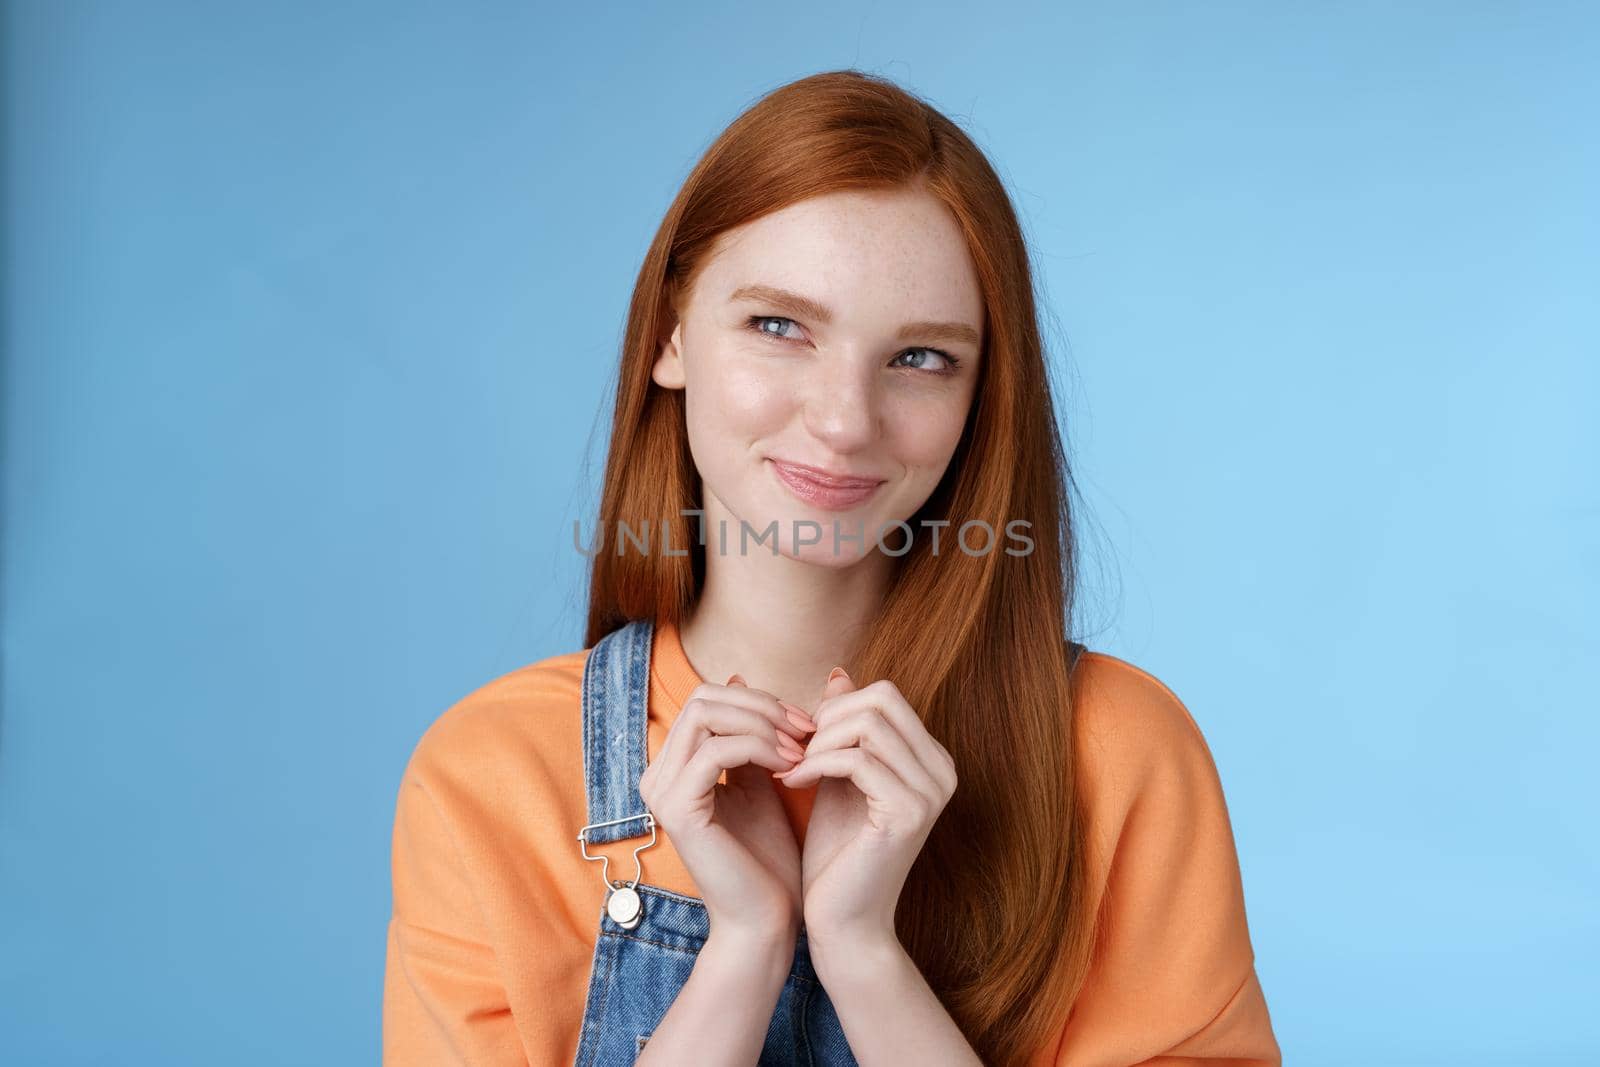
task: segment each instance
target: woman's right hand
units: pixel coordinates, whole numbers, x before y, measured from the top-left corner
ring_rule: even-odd
[[[798,726],[773,694],[746,687],[737,674],[724,686],[703,683],[693,691],[674,722],[656,758],[648,764],[638,784],[642,800],[671,839],[706,903],[712,927],[764,937],[797,929],[803,912],[799,848],[769,771],[787,770],[798,762],[802,750],[795,738],[805,738],[816,726]],[[727,784],[717,783],[726,770]]]

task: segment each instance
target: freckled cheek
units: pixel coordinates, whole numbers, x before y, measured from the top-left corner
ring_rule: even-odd
[[[931,408],[924,407],[906,408],[895,412],[892,419],[893,450],[900,463],[912,471],[913,478],[937,481],[959,443],[966,412],[962,406]]]
[[[791,415],[795,406],[794,391],[773,378],[748,365],[730,360],[711,366],[690,385],[688,400],[696,415],[718,426],[722,432],[736,434],[759,434],[783,425]]]

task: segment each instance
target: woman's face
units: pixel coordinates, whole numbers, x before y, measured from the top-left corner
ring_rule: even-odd
[[[771,554],[774,521],[779,553],[810,562],[845,566],[874,550],[878,530],[891,553],[905,545],[905,531],[888,525],[909,519],[937,487],[960,438],[973,397],[982,347],[983,306],[975,267],[956,220],[932,195],[918,188],[833,193],[808,199],[723,234],[699,272],[675,330],[653,366],[652,378],[663,387],[685,389],[689,444],[704,487],[706,551],[719,552],[718,523],[726,523],[726,553]],[[749,526],[749,541],[741,542],[740,521]],[[931,531],[912,529],[919,540]]]

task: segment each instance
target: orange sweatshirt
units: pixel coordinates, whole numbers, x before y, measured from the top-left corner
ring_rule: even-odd
[[[383,1062],[387,1065],[567,1065],[574,1060],[605,889],[598,863],[582,859],[575,834],[587,822],[579,687],[588,649],[525,666],[486,684],[441,714],[418,742],[399,789],[392,847],[393,913],[389,926],[383,1008]],[[1281,1058],[1255,969],[1232,830],[1213,758],[1194,720],[1176,696],[1153,676],[1113,656],[1088,651],[1080,660],[1081,767],[1089,805],[1091,879],[1106,923],[1086,988],[1060,1034],[1031,1060],[1031,1067],[1094,1067],[1139,1064],[1279,1065]],[[686,657],[674,626],[655,628],[648,708],[649,756],[654,759],[676,715],[701,680]],[[698,898],[697,887],[663,830],[641,855],[644,882]],[[610,855],[613,877],[633,878],[635,838],[589,847],[592,855]],[[798,839],[803,841],[814,787],[779,791]]]

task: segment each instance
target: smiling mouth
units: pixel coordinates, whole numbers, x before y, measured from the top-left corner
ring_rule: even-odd
[[[827,510],[845,510],[866,500],[884,483],[884,479],[834,475],[815,468],[769,459],[776,477],[791,493],[803,502]]]

